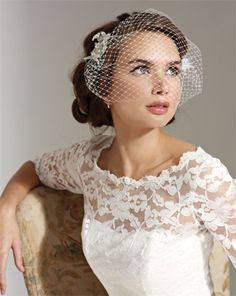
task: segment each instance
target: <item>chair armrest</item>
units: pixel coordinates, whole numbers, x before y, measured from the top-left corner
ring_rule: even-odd
[[[69,295],[74,296],[108,295],[105,289],[95,275],[89,265],[84,255],[82,247],[81,235],[82,223],[84,214],[83,201],[83,195],[71,193],[63,190],[55,190],[42,185],[30,191],[22,202],[18,205],[16,214],[21,236],[23,258],[26,271],[23,273],[25,283],[29,296]]]
[[[215,239],[214,240],[214,244],[211,255],[210,255],[209,259],[209,263],[211,275],[214,287],[214,291],[216,296],[230,296],[230,277],[229,260],[226,253],[223,248],[221,244]]]

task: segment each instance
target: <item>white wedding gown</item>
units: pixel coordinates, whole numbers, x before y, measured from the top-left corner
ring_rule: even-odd
[[[214,291],[208,261],[213,245],[214,236],[221,243],[233,265],[236,269],[236,179],[232,178],[224,164],[217,158],[212,156],[199,146],[196,151],[190,151],[183,153],[178,164],[165,169],[157,176],[145,176],[137,180],[127,177],[117,177],[109,171],[101,169],[97,163],[101,151],[112,144],[114,136],[102,135],[70,145],[66,148],[44,153],[41,157],[37,156],[34,160],[36,171],[43,184],[52,188],[70,191],[74,193],[84,193],[84,216],[81,234],[84,254],[90,266],[107,291],[110,296],[214,296]]]

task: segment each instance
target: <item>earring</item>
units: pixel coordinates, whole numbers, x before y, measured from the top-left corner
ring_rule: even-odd
[[[107,108],[110,109],[110,106],[108,102],[107,104]]]

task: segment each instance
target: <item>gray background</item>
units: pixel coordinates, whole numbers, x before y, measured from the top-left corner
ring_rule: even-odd
[[[84,36],[97,26],[113,19],[119,14],[126,11],[130,12],[137,9],[155,8],[169,15],[185,34],[190,39],[200,47],[203,56],[204,76],[204,89],[202,94],[188,101],[177,114],[177,119],[174,125],[164,129],[175,136],[186,140],[202,147],[209,153],[218,158],[227,166],[232,176],[236,179],[236,141],[235,70],[236,36],[235,32],[236,6],[234,1],[109,1],[0,1],[0,129],[1,133],[0,158],[1,165],[0,180],[1,192],[9,179],[24,162],[46,151],[65,147],[71,143],[85,139],[90,135],[88,126],[76,122],[72,117],[71,106],[73,99],[72,85],[68,77],[82,52],[82,43]],[[14,265],[11,251],[7,269],[7,296],[23,296],[27,295],[22,275]],[[236,272],[231,264],[231,296],[236,296]]]

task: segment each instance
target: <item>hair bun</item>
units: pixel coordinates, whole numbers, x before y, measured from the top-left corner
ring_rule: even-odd
[[[124,20],[131,15],[128,13],[122,13],[121,15],[117,16],[117,18],[119,21],[123,21]]]

